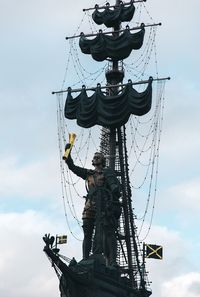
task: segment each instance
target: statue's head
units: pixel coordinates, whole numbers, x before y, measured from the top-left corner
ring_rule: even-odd
[[[105,167],[106,165],[106,160],[103,154],[99,152],[96,152],[94,155],[93,159],[92,160],[92,165],[95,166],[102,165],[102,167]]]

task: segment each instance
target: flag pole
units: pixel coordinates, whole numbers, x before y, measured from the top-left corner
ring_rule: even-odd
[[[58,235],[56,235],[55,247],[57,250],[58,240]]]
[[[141,286],[144,290],[145,288],[145,244],[143,241],[143,246],[142,261],[142,275]]]

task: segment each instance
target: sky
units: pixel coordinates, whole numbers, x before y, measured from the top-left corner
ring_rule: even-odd
[[[80,243],[73,239],[68,231],[64,214],[60,182],[59,159],[56,112],[57,108],[56,97],[50,93],[61,88],[67,62],[67,49],[65,37],[75,32],[82,16],[82,8],[91,7],[97,2],[93,0],[82,1],[50,0],[0,0],[0,34],[1,38],[0,57],[0,135],[1,139],[0,152],[0,233],[1,237],[0,254],[0,296],[5,297],[38,297],[50,297],[59,296],[58,281],[54,272],[43,251],[42,237],[45,233],[69,235],[68,244],[62,247],[63,255],[80,258]],[[199,16],[200,4],[198,0],[166,1],[148,0],[146,5],[154,19],[163,22],[157,34],[157,47],[160,77],[170,76],[171,80],[166,85],[164,119],[160,151],[158,189],[155,213],[151,230],[147,240],[151,243],[161,244],[164,248],[164,257],[163,261],[148,260],[147,267],[152,285],[153,297],[200,297],[199,227],[200,199],[200,164],[198,156],[200,149],[200,139],[199,135],[200,121],[199,112],[200,104],[199,100],[200,86],[198,81],[200,65]],[[81,213],[82,204],[77,205],[77,212]]]

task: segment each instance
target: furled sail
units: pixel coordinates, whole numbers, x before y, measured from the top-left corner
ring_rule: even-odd
[[[149,111],[151,107],[152,97],[152,80],[150,79],[147,87],[144,92],[138,93],[132,86],[131,81],[127,84],[119,95],[107,96],[102,92],[100,86],[97,86],[93,95],[89,97],[84,87],[79,95],[75,98],[72,97],[70,89],[69,89],[65,105],[65,117],[69,119],[76,119],[78,125],[85,128],[89,128],[95,125],[100,125],[106,127],[119,127],[125,124],[128,120],[131,114],[140,116],[145,114]]]
[[[144,35],[145,31],[144,27],[139,31],[132,34],[128,28],[119,36],[110,36],[106,35],[101,32],[93,39],[87,39],[82,32],[79,42],[80,50],[85,54],[91,54],[94,60],[99,61],[103,61],[108,58],[112,59],[113,61],[117,61],[122,60],[128,57],[133,49],[140,49],[143,43]]]
[[[112,10],[110,9],[109,4],[106,5],[106,9],[104,11],[100,12],[98,9],[98,5],[95,6],[95,10],[92,15],[92,17],[95,23],[99,25],[105,24],[104,25],[107,27],[113,27],[118,26],[120,22],[130,22],[133,17],[135,10],[135,8],[132,1],[132,3],[130,5],[125,7],[123,3],[122,3],[114,9]]]

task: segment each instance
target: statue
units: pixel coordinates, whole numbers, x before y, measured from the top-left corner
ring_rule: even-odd
[[[120,193],[120,184],[114,171],[109,168],[105,168],[105,158],[102,153],[96,152],[93,157],[92,164],[94,166],[94,170],[83,168],[75,165],[71,157],[70,153],[65,161],[71,171],[75,174],[83,179],[87,181],[87,193],[84,210],[82,215],[83,223],[84,240],[83,241],[83,259],[88,260],[91,250],[93,254],[103,254],[106,259],[107,265],[116,265],[117,247],[117,232],[118,222],[121,212],[121,206],[119,201]],[[68,143],[65,148],[68,149],[69,145]]]

